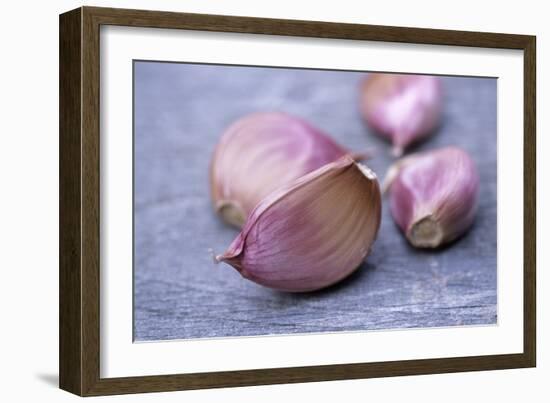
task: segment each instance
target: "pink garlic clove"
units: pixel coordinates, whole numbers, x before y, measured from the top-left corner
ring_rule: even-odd
[[[284,113],[270,112],[266,113],[255,113],[241,118],[228,127],[222,136],[214,152],[210,169],[210,179],[211,193],[215,210],[229,223],[238,227],[243,225],[248,215],[260,200],[277,188],[349,153],[349,151],[339,145],[326,135],[303,120]]]
[[[340,281],[358,268],[369,252],[378,232],[381,216],[381,197],[376,175],[364,165],[355,162],[346,156],[316,170],[277,190],[264,198],[250,214],[242,231],[225,252],[215,259],[229,264],[239,271],[242,276],[261,285],[284,291],[301,292],[320,289]]]
[[[434,248],[454,240],[463,234],[473,223],[477,207],[479,178],[475,164],[469,155],[458,147],[448,147],[411,155],[397,162],[389,169],[384,186],[389,192],[391,214],[412,245],[419,248]]]
[[[360,105],[363,116],[372,128],[379,134],[389,139],[393,146],[392,154],[399,157],[409,145],[431,134],[439,122],[442,108],[442,91],[440,79],[434,76],[418,75],[407,75],[376,73],[371,73],[364,79],[361,89],[361,98]]]

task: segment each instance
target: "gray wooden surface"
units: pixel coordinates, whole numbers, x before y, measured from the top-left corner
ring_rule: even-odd
[[[380,153],[369,164],[382,179],[391,161],[388,145],[370,132],[359,117],[357,87],[363,73],[318,71],[137,62],[135,68],[135,172],[134,335],[135,341],[234,336],[487,324],[496,324],[496,97],[497,81],[493,79],[447,77],[443,79],[446,93],[443,123],[437,134],[416,148],[420,150],[451,144],[462,146],[471,153],[477,163],[481,178],[480,203],[475,225],[469,233],[450,247],[435,252],[413,250],[406,242],[392,220],[385,199],[381,228],[372,253],[356,273],[341,283],[326,290],[304,294],[288,294],[267,289],[246,280],[227,264],[213,264],[211,252],[222,253],[238,232],[224,225],[211,211],[208,183],[208,165],[212,150],[224,128],[235,119],[252,111],[280,110],[301,116],[333,136],[342,144],[356,151],[375,146]]]

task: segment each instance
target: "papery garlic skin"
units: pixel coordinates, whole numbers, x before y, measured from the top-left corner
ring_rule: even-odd
[[[361,89],[361,110],[364,117],[371,127],[379,134],[389,139],[393,145],[393,156],[400,156],[409,145],[431,134],[439,122],[442,109],[442,100],[443,96],[441,83],[438,77],[422,75],[409,75],[370,73],[363,82]]]
[[[397,225],[401,228],[412,245],[421,248],[435,248],[459,238],[472,224],[476,214],[479,189],[479,177],[474,161],[464,150],[456,147],[448,147],[411,155],[397,162],[388,172],[385,187],[389,192],[391,213]]]
[[[249,114],[230,125],[223,134],[214,152],[210,168],[211,194],[215,210],[229,223],[239,227],[243,225],[248,215],[260,200],[277,188],[349,153],[349,151],[339,145],[326,135],[303,120],[287,114],[275,112]]]
[[[262,200],[249,216],[244,228],[225,253],[217,257],[218,261],[226,262],[238,270],[242,276],[264,286],[284,291],[299,292],[318,290],[340,281],[358,268],[369,252],[378,232],[381,216],[381,195],[376,175],[364,165],[355,162],[347,156],[322,167],[275,191]]]

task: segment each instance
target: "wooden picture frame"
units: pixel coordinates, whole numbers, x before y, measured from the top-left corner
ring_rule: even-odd
[[[536,42],[534,36],[366,25],[240,17],[86,7],[82,7],[60,15],[60,337],[60,388],[81,396],[102,395],[320,381],[532,367],[536,364],[535,268],[536,264],[536,141],[535,137],[536,89]],[[112,25],[293,36],[475,47],[524,50],[524,258],[523,353],[351,364],[245,370],[236,371],[115,378],[100,378],[100,287],[99,264],[100,230],[99,113],[100,109],[99,82],[100,25]]]

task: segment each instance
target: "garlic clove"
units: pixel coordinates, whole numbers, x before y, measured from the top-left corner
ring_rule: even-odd
[[[391,214],[412,245],[419,248],[435,248],[454,240],[463,234],[472,224],[475,217],[479,187],[479,176],[474,162],[466,152],[456,147],[448,147],[411,155],[395,163],[388,171],[384,185],[389,192]]]
[[[346,156],[314,171],[275,191],[262,200],[251,213],[243,229],[224,254],[216,257],[217,261],[228,263],[240,272],[242,276],[261,285],[284,291],[301,292],[320,289],[340,281],[358,268],[369,252],[378,232],[381,216],[381,196],[376,175],[367,167]]]
[[[409,75],[370,73],[362,83],[360,107],[364,118],[377,133],[389,139],[393,144],[392,155],[401,156],[406,148],[413,143],[431,134],[439,122],[442,108],[442,91],[440,79],[434,76],[418,75]]]
[[[227,222],[238,227],[242,226],[251,210],[268,194],[277,188],[349,153],[349,151],[339,145],[326,135],[303,120],[284,113],[269,112],[265,113],[255,113],[241,118],[228,127],[222,136],[214,152],[210,168],[210,180],[211,194],[215,210]]]

